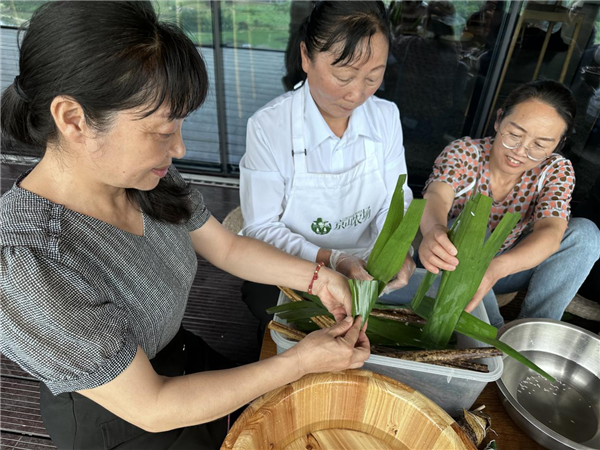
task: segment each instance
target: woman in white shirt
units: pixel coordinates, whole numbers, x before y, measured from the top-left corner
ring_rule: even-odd
[[[392,103],[373,96],[383,81],[390,41],[390,27],[382,1],[323,1],[317,3],[299,30],[294,54],[289,55],[297,65],[291,76],[298,77],[295,89],[273,100],[254,114],[248,121],[246,154],[240,162],[241,182],[241,204],[244,220],[242,234],[262,240],[296,256],[328,266],[351,278],[372,279],[364,268],[366,259],[384,223],[398,176],[407,173],[398,107]],[[242,289],[244,300],[261,323],[259,340],[269,317],[264,310],[277,303],[278,290],[270,286],[247,282]],[[394,290],[406,284],[415,267],[411,258],[407,257],[402,270],[388,288]],[[412,199],[412,191],[405,185],[405,208]]]

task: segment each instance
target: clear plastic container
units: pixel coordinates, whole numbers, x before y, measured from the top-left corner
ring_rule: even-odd
[[[482,373],[461,369],[457,369],[375,355],[371,355],[362,368],[388,376],[412,387],[431,399],[451,415],[455,415],[464,408],[469,409],[475,401],[487,384],[500,378],[503,371],[503,363],[501,357],[486,358],[479,361],[488,365],[489,373]],[[271,329],[271,335],[277,347],[278,354],[292,347],[296,342],[287,339]],[[458,334],[457,348],[485,347],[485,344],[468,337]],[[472,314],[479,319],[489,323],[488,316],[481,302]],[[289,301],[284,294],[280,293],[278,304],[283,304]],[[274,320],[283,324],[288,323],[276,315]]]

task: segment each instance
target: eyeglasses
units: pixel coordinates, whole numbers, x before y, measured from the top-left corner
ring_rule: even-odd
[[[546,150],[537,144],[533,142],[533,147],[524,147],[527,156],[530,160],[538,162],[547,159],[549,156]],[[522,145],[522,139],[510,133],[502,133],[500,130],[499,133],[502,138],[501,140],[503,145],[507,148],[512,149],[516,149]]]

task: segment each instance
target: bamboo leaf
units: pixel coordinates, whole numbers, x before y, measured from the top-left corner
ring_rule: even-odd
[[[420,284],[418,289],[416,293],[411,302],[411,307],[416,311],[419,307],[422,301],[433,284],[438,275],[439,274],[434,274],[430,272],[427,272]]]
[[[333,316],[328,311],[321,309],[313,308],[315,309],[308,308],[297,310],[292,310],[285,312],[278,313],[278,317],[285,320],[289,322],[294,322],[301,319],[305,319],[313,317],[322,316],[327,316],[333,318]]]
[[[476,333],[491,339],[496,338],[498,330],[493,326],[479,319],[463,310],[455,327],[455,331],[465,334],[470,333]],[[429,297],[425,296],[417,308],[413,308],[414,312],[424,319],[428,320],[434,308],[435,300]]]
[[[397,181],[385,222],[372,250],[369,259],[377,259],[380,253],[386,245],[389,239],[393,234],[402,220],[404,215],[404,192],[403,187],[406,180],[406,174],[401,174]]]
[[[301,302],[290,302],[281,304],[267,309],[266,312],[269,314],[274,314],[291,310],[296,310],[301,309],[312,308],[316,306],[314,303],[307,301]]]
[[[403,219],[399,225],[380,252],[376,255],[370,254],[366,267],[368,272],[377,280],[383,283],[383,288],[398,273],[401,267],[418,230],[420,221],[426,204],[426,200],[413,200],[410,205]]]
[[[371,345],[382,345],[389,346],[394,348],[398,347],[396,343],[393,341],[377,334],[367,329],[366,333]],[[414,348],[416,347],[409,346],[409,348]]]
[[[409,311],[413,311],[411,307],[409,305],[403,304],[389,304],[376,302],[373,309],[389,310],[398,311],[402,311],[404,310]]]
[[[483,250],[485,254],[485,258],[491,261],[498,252],[506,238],[519,221],[521,219],[521,215],[517,213],[508,213],[503,216],[500,222],[485,244]]]
[[[317,304],[322,307],[324,307],[324,306],[319,297],[315,295],[304,292],[296,291],[299,295],[312,302]]]
[[[511,347],[507,344],[501,341],[471,332],[472,333],[462,332],[460,333],[487,344],[491,345],[530,368],[551,382],[557,381],[551,376],[534,363],[519,352]]]
[[[554,383],[555,379],[548,374],[523,355],[506,344],[496,339],[497,333],[496,328],[480,320],[469,313],[463,311],[456,326],[455,331],[489,345],[491,345],[535,371]],[[418,309],[413,311],[423,318],[427,320],[433,309],[434,299],[425,296]]]
[[[316,331],[320,329],[312,320],[308,319],[301,319],[294,321],[294,323],[295,327],[299,330],[307,333],[307,334],[313,331]]]
[[[363,324],[367,320],[372,309],[378,297],[379,292],[377,280],[358,280],[350,279],[348,280],[352,296],[353,304],[353,308],[352,313],[354,317],[361,315]]]
[[[379,336],[383,337],[395,346],[406,346],[422,348],[426,348],[426,344],[423,340],[421,327],[417,327],[409,324],[405,325],[401,325],[396,322],[383,319],[379,319],[374,317],[370,317],[367,330],[367,335],[371,341],[371,333],[374,333]]]
[[[435,349],[446,345],[465,307],[475,294],[492,259],[512,229],[511,225],[516,223],[512,214],[506,214],[502,226],[498,226],[484,247],[484,243],[493,199],[478,193],[474,198],[468,201],[451,230],[449,237],[457,249],[457,257],[460,262],[454,271],[443,273],[434,308],[426,326],[424,330],[426,338]]]
[[[433,313],[425,332],[434,345],[445,345],[444,339],[449,338],[460,315],[477,290],[487,267],[482,271],[479,265],[481,253],[484,241],[492,203],[492,198],[479,195],[473,200],[468,201],[464,210],[459,217],[459,223],[452,236],[452,241],[458,252],[456,256],[459,260],[459,264],[454,271],[447,271],[443,272]]]

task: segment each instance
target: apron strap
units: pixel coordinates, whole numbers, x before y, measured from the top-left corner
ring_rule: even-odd
[[[294,163],[295,173],[307,173],[306,153],[306,149],[299,151],[292,150],[292,155]]]
[[[306,150],[304,138],[304,94],[307,87],[305,83],[293,96],[292,105],[292,155],[295,173],[307,173],[306,154]]]

